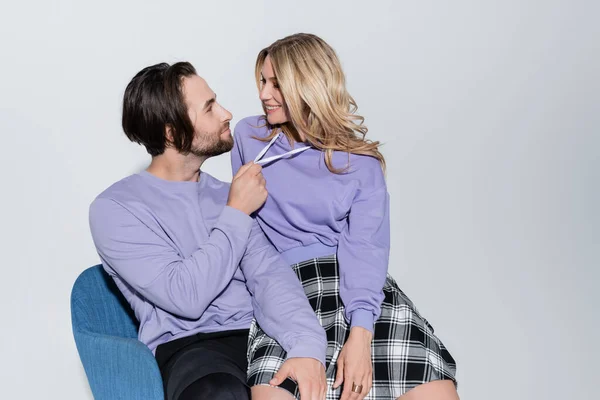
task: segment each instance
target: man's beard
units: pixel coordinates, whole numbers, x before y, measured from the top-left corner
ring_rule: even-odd
[[[216,134],[212,133],[210,134],[206,133],[201,135],[202,141],[196,146],[192,146],[191,153],[198,157],[213,157],[228,152],[232,149],[234,144],[233,137],[230,135],[228,139],[224,140],[220,138],[221,133]]]

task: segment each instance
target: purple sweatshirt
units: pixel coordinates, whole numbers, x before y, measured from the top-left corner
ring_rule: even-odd
[[[374,323],[379,316],[388,266],[390,240],[389,197],[382,169],[378,160],[372,157],[338,152],[333,153],[333,163],[336,168],[350,167],[348,172],[336,175],[327,169],[323,152],[311,148],[304,151],[265,163],[263,169],[269,195],[265,204],[259,211],[256,218],[269,239],[289,264],[327,255],[337,254],[340,272],[340,295],[346,309],[346,317],[353,326],[360,326],[372,331]],[[255,116],[246,118],[238,123],[235,129],[235,146],[231,153],[233,173],[246,163],[254,160],[268,144],[253,137],[266,138],[269,133],[264,119]],[[304,143],[295,143],[293,149],[286,137],[282,133],[262,156],[262,160],[273,159],[292,150],[304,147]]]
[[[165,181],[145,171],[121,180],[99,195],[90,206],[90,225],[93,238],[104,267],[131,305],[140,324],[139,339],[153,351],[162,343],[201,332],[205,333],[249,328],[254,315],[265,332],[279,342],[289,357],[311,357],[325,363],[326,336],[313,311],[296,276],[269,242],[256,222],[239,210],[226,206],[230,186],[202,171],[199,182]]]

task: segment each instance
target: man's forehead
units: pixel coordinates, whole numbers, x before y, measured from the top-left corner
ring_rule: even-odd
[[[197,75],[192,75],[192,76],[184,78],[183,83],[183,92],[186,99],[190,104],[203,104],[209,100],[215,97],[215,93],[211,89],[203,78]]]

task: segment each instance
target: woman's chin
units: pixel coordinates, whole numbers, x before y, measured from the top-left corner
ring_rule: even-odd
[[[270,125],[278,125],[287,122],[286,118],[279,117],[281,116],[267,114],[267,121],[268,121]]]

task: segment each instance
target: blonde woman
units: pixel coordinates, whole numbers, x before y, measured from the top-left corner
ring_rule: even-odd
[[[365,139],[366,130],[362,117],[356,114],[357,106],[345,88],[345,78],[335,51],[319,37],[308,34],[296,34],[277,41],[259,53],[256,65],[256,78],[265,115],[246,118],[236,125],[232,164],[234,174],[243,165],[251,161],[261,164],[269,195],[265,204],[255,215],[266,235],[297,274],[328,338],[326,359],[327,399],[458,399],[455,384],[455,361],[426,321],[387,273],[390,242],[389,198],[384,177],[385,162],[376,142]],[[298,388],[293,380],[294,372],[280,369],[287,356],[281,347],[254,322],[250,332],[248,381],[254,399],[299,398]]]

